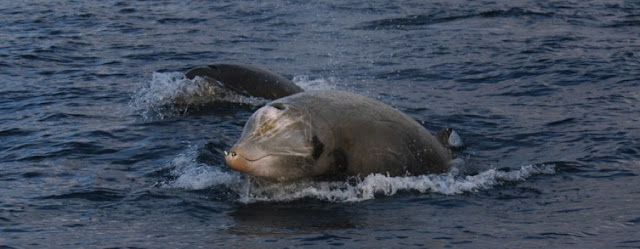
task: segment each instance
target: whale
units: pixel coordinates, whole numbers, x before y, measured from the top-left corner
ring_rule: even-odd
[[[200,77],[214,84],[220,84],[227,88],[232,90],[237,93],[247,96],[256,97],[272,100],[292,95],[303,91],[303,89],[287,78],[279,74],[258,66],[242,64],[220,63],[201,66],[190,69],[183,75],[190,80]]]
[[[274,100],[254,112],[245,125],[239,139],[228,152],[224,152],[226,165],[233,170],[242,172],[255,178],[272,182],[289,182],[304,179],[313,179],[338,176],[366,176],[372,174],[382,174],[390,176],[407,176],[449,172],[452,156],[447,142],[453,131],[446,129],[434,136],[416,121],[404,113],[382,102],[354,93],[332,90],[325,91],[305,91]]]

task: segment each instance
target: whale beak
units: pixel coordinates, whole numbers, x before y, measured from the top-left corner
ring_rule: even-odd
[[[250,171],[249,168],[249,164],[247,160],[242,156],[235,151],[238,149],[232,149],[231,152],[225,152],[224,151],[226,164],[233,170],[242,172],[247,173]]]

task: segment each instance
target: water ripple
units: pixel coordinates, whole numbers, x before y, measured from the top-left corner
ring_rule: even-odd
[[[547,17],[545,18],[553,17],[553,13],[545,13],[518,8],[511,8],[506,10],[492,10],[483,12],[460,15],[453,15],[447,16],[448,13],[444,13],[442,12],[433,14],[421,15],[413,15],[405,17],[379,20],[362,23],[357,25],[355,29],[373,30],[386,29],[407,29],[413,26],[424,26],[467,19],[478,18],[518,18],[530,16],[531,17]]]

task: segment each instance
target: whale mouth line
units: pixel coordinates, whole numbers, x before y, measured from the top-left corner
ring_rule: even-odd
[[[259,161],[260,160],[271,156],[275,156],[272,154],[266,154],[255,158],[251,158],[244,155],[235,151],[236,150],[231,150],[231,153],[234,153],[236,158],[237,157],[238,157],[246,161],[251,162]],[[233,154],[232,157],[234,157]]]
[[[297,157],[307,157],[311,156],[310,148],[305,148],[305,150],[301,150],[299,151],[286,149],[273,151],[268,151],[262,150],[261,153],[254,153],[253,156],[248,156],[245,150],[241,149],[239,150],[234,147],[228,153],[230,154],[235,153],[235,156],[230,157],[238,157],[243,159],[249,162],[253,162],[270,157],[292,157],[290,156]],[[226,158],[226,153],[225,156]]]
[[[243,155],[238,154],[238,156],[240,156],[246,160],[250,162],[253,162],[258,161],[265,158],[272,156],[274,155],[271,154],[267,154],[263,156],[253,159],[251,159],[247,157],[241,156]]]

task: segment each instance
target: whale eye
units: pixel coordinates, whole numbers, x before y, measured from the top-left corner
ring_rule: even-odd
[[[316,160],[321,156],[324,150],[324,144],[320,141],[318,137],[314,135],[312,138],[311,144],[313,148],[312,157]]]
[[[283,105],[285,104],[279,103],[273,103],[271,106],[279,110],[284,110],[287,108]]]

